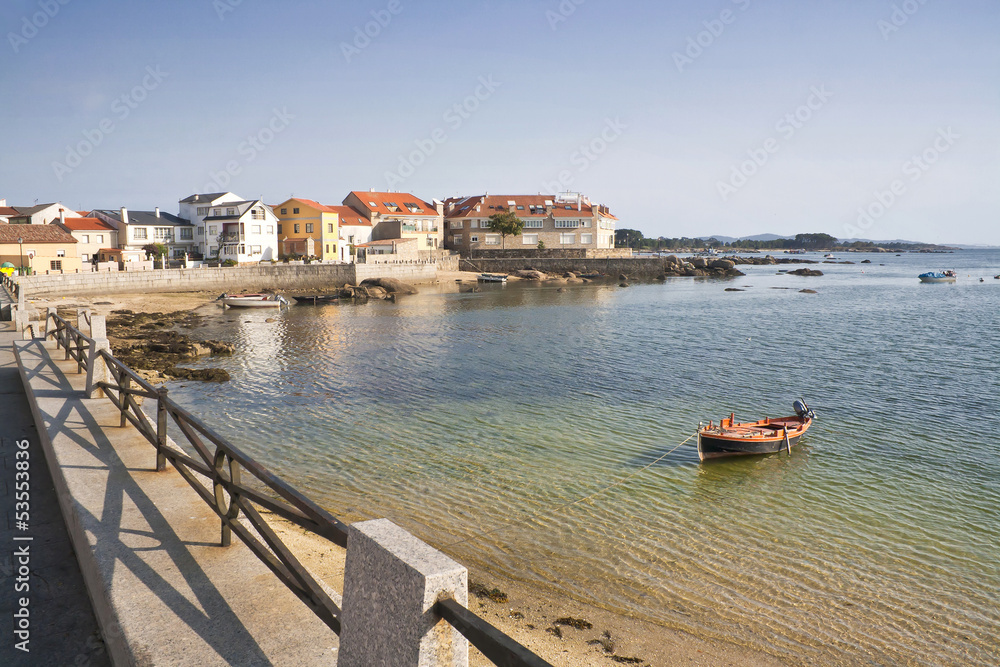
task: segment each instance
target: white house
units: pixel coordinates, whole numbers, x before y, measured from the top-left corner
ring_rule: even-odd
[[[357,256],[356,248],[373,241],[373,224],[368,218],[348,206],[329,206],[339,217],[339,226],[341,257],[341,261],[354,262]]]
[[[150,244],[167,245],[169,257],[179,258],[192,253],[195,247],[194,228],[190,221],[167,213],[161,213],[158,207],[151,211],[130,211],[123,206],[120,210],[109,210],[95,209],[90,215],[114,226],[118,231],[118,247],[125,250],[139,250]]]
[[[240,264],[277,260],[278,256],[277,217],[271,208],[259,200],[227,202],[211,206],[210,214],[203,220],[208,247],[207,257],[215,257],[217,252],[220,261],[232,260]]]
[[[210,245],[218,246],[218,243],[211,243],[207,235],[204,220],[211,215],[221,215],[224,210],[233,207],[234,202],[243,202],[243,198],[231,192],[223,192],[221,193],[195,194],[179,200],[179,217],[190,220],[195,229],[196,253],[203,257],[214,256],[214,253],[209,253]],[[218,210],[213,212],[213,208]]]

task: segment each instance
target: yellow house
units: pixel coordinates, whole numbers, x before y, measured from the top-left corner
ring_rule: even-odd
[[[46,224],[18,225],[0,224],[0,264],[7,262],[29,268],[35,274],[56,273],[75,273],[80,271],[82,264],[77,249],[77,239],[56,225]]]
[[[293,198],[272,207],[278,219],[279,256],[297,255],[331,261],[337,261],[340,257],[340,243],[339,216],[335,209],[312,200],[301,198]]]

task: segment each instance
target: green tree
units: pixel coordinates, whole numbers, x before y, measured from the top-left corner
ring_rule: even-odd
[[[163,263],[163,268],[165,268],[165,258],[169,249],[165,244],[159,243],[151,243],[143,246],[143,250],[155,259],[156,258],[160,258]],[[154,267],[155,269],[155,262]]]
[[[502,249],[505,249],[505,239],[507,235],[517,236],[522,233],[524,226],[524,222],[516,216],[517,215],[510,210],[494,214],[489,217],[488,226],[489,229],[500,234],[502,241]]]

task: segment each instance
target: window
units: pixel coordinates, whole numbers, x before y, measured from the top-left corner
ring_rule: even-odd
[[[57,249],[56,253],[57,257],[65,257],[65,250],[61,249]]]
[[[471,235],[470,238],[470,242],[473,243],[478,243],[479,239],[478,235]]]
[[[154,240],[169,240],[172,236],[172,229],[168,227],[154,227]]]
[[[463,239],[463,235],[461,234],[454,234],[452,240],[454,244],[461,244]]]
[[[348,238],[348,243],[350,244],[354,244],[355,240],[354,242],[355,236],[353,235],[349,235]]]
[[[293,214],[297,215],[298,214],[300,213],[300,209],[298,208],[293,208]]]
[[[287,208],[282,208],[280,209],[281,215],[287,215]]]
[[[210,246],[210,255],[214,255],[218,254],[218,250],[219,250],[218,246]]]
[[[475,219],[474,219],[470,221],[470,228],[476,229],[479,225],[479,221]]]
[[[416,203],[408,202],[404,204],[408,209],[411,213],[417,213],[422,210]]]
[[[214,236],[218,234],[218,227],[215,225],[210,225],[208,228],[208,234],[212,236]]]
[[[386,202],[385,204],[386,208],[390,210],[392,212],[397,212],[400,210],[398,206],[395,202]]]
[[[501,245],[501,236],[498,234],[486,234],[484,241],[485,245]]]
[[[173,253],[173,257],[176,258],[183,258],[186,253],[185,249],[183,247],[179,248],[174,248]]]
[[[377,207],[377,205],[375,202],[371,201],[368,201],[369,205],[373,208]]]
[[[579,221],[579,225],[580,227],[589,228],[591,223],[590,219],[583,219]]]
[[[305,227],[306,229],[306,233],[313,233],[314,229],[314,224],[312,223],[306,223]]]
[[[81,243],[88,243],[90,242],[89,237],[90,236],[86,234],[82,234],[84,235],[81,235]]]
[[[231,207],[226,208],[226,214],[227,216],[231,216],[235,214],[235,208]]]
[[[256,255],[262,254],[262,246],[258,245],[254,245],[252,246],[251,247],[251,254]]]
[[[87,262],[90,261],[90,255],[85,253],[81,255],[81,259],[83,262]]]
[[[330,246],[329,244],[325,244],[325,253],[328,254],[330,253]]]
[[[332,223],[328,223],[328,233],[334,233],[334,224]]]
[[[449,224],[450,229],[462,229],[464,226],[464,220],[452,220]]]
[[[555,228],[575,228],[579,226],[579,220],[555,220]]]
[[[580,239],[581,244],[585,245],[589,245],[593,243],[593,234],[589,233],[582,233]]]
[[[184,227],[179,229],[180,233],[179,238],[183,240],[193,240],[193,229],[188,227]]]
[[[62,260],[50,260],[50,270],[55,270],[62,271]]]
[[[133,232],[133,238],[139,240],[147,240],[147,232],[146,228],[135,228]]]
[[[198,207],[195,213],[199,216],[207,216],[209,212],[210,208],[208,207]]]
[[[277,233],[280,234],[282,233],[282,226],[283,225],[279,224],[277,226]]]
[[[517,210],[524,210],[524,205],[517,205]]]
[[[218,216],[221,215],[221,210],[220,208],[216,208],[215,210],[214,208],[213,214],[214,216]]]
[[[261,225],[251,225],[251,233],[253,234],[257,234],[257,235],[261,234]]]
[[[254,208],[251,212],[251,218],[255,220],[263,220],[265,216],[263,209],[258,208]]]
[[[524,228],[543,228],[544,220],[524,220]]]
[[[575,233],[560,233],[560,244],[574,244],[576,240],[576,236]]]
[[[296,223],[295,223],[293,228],[295,233],[297,234],[300,233],[300,224]]]
[[[198,236],[204,236],[205,232],[205,230],[203,227],[199,227],[198,230]]]
[[[95,235],[95,242],[98,243],[103,243],[104,241],[104,235],[102,234],[99,234]]]
[[[274,232],[274,226],[272,225],[267,225],[264,231],[268,234],[273,234]],[[280,231],[280,224],[279,226],[279,233]]]
[[[538,236],[537,232],[532,234],[524,234],[522,237],[522,244],[527,245],[538,245]]]

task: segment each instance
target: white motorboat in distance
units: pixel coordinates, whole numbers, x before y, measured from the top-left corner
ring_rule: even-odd
[[[947,270],[942,272],[929,272],[921,274],[918,277],[922,283],[952,283],[956,281],[957,275],[955,271],[951,270]]]
[[[233,307],[257,308],[286,306],[291,303],[281,295],[273,294],[226,294],[224,293],[216,299],[221,300],[224,306]]]

